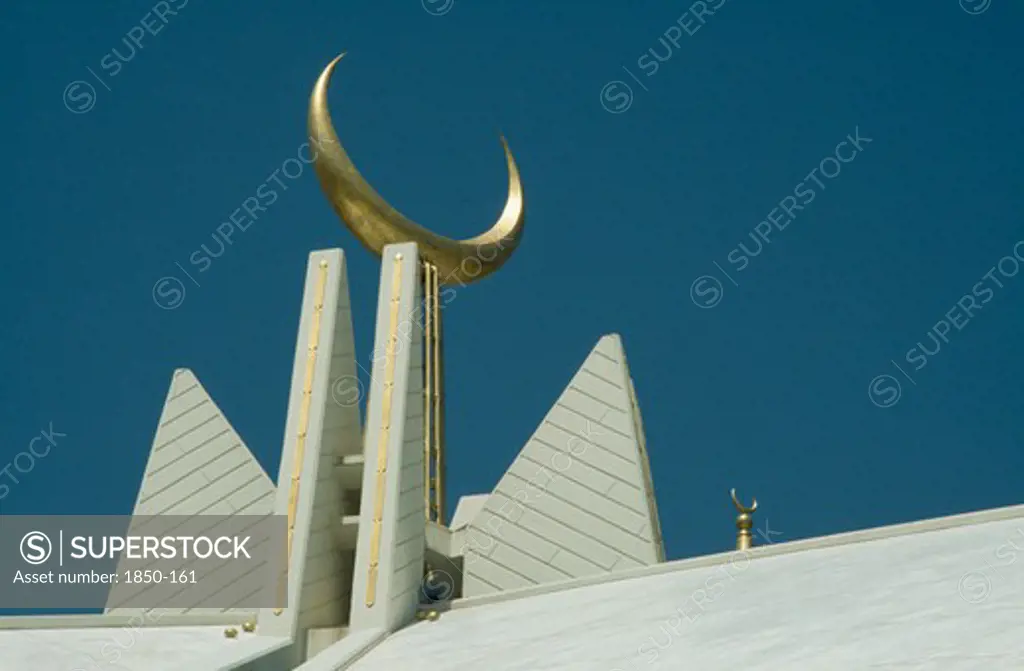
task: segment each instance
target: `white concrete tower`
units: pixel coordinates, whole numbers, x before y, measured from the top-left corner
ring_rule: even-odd
[[[423,394],[420,261],[416,244],[408,243],[384,247],[364,443],[364,469],[350,621],[351,628],[392,631],[412,620],[418,603],[425,556],[424,485],[423,460]]]
[[[352,323],[345,258],[340,249],[312,252],[307,267],[274,510],[288,520],[287,606],[260,609],[256,634],[291,638],[295,643],[287,653],[287,663],[296,664],[341,636],[348,614],[357,517],[349,514],[358,499],[358,479],[346,478],[346,471],[360,466],[361,442]]]

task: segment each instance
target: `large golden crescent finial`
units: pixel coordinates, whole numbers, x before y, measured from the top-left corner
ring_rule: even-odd
[[[311,94],[308,118],[308,128],[314,151],[314,165],[323,190],[335,211],[360,242],[378,256],[388,243],[417,242],[422,260],[437,267],[441,283],[451,284],[455,282],[466,284],[491,274],[504,264],[518,245],[524,229],[524,197],[518,169],[505,139],[501,137],[509,172],[509,187],[506,205],[497,222],[485,233],[466,240],[455,240],[435,234],[405,217],[385,201],[361,176],[339,141],[328,109],[327,92],[334,69],[344,53],[333,60],[320,75]]]

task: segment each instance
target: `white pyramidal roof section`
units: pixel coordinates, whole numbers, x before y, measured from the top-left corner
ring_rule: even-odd
[[[349,668],[353,671],[393,671],[397,669],[448,671],[628,671],[827,669],[831,671],[861,671],[865,669],[920,669],[954,671],[1024,668],[1024,618],[1024,505],[1013,508],[790,543],[648,567],[621,574],[458,602],[436,622],[422,622],[392,635]]]
[[[620,336],[608,335],[602,337],[468,527],[465,552],[463,594],[467,597],[654,564],[665,560],[642,425]]]
[[[223,515],[234,514],[261,515],[271,513],[275,488],[270,478],[191,370],[178,368],[174,373],[132,515]]]
[[[188,369],[176,369],[173,374],[132,516],[175,515],[262,515],[272,513],[275,488],[269,477],[192,371]],[[139,609],[118,607],[127,595],[137,596],[132,588],[122,585],[112,588],[108,597],[107,613],[134,613]],[[211,612],[210,609],[176,609],[167,612]]]

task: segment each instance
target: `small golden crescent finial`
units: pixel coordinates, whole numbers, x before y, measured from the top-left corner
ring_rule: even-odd
[[[731,491],[731,498],[739,514],[736,519],[737,537],[736,546],[737,550],[745,551],[751,548],[753,544],[753,539],[751,531],[753,526],[752,517],[752,513],[756,511],[758,504],[756,498],[753,501],[752,506],[748,507],[744,506],[737,500],[735,487]]]
[[[742,505],[737,499],[735,487],[731,491],[731,498],[737,510],[741,513],[749,514],[757,511],[758,503],[755,497],[753,500],[752,506],[748,508]]]

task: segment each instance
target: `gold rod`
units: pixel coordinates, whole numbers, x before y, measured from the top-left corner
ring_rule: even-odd
[[[439,525],[444,523],[445,497],[445,424],[443,339],[442,318],[440,303],[440,287],[439,276],[435,271],[435,279],[432,289],[434,338],[433,336],[435,385],[434,394],[434,482],[435,486],[434,497],[434,514]]]
[[[423,345],[424,365],[424,455],[424,511],[426,520],[431,521],[431,412],[432,372],[431,342],[432,334],[432,278],[436,269],[430,263],[423,263],[424,339]]]
[[[391,285],[392,291],[387,345],[385,355],[385,376],[383,388],[381,431],[377,451],[377,473],[375,489],[375,502],[366,595],[365,604],[369,609],[375,604],[377,580],[379,575],[380,548],[382,531],[383,512],[385,500],[385,478],[387,467],[387,455],[395,364],[398,335],[398,315],[401,297],[400,290],[402,263],[402,256],[399,252],[394,258],[394,268]]]
[[[308,426],[314,372],[318,346],[324,297],[328,275],[328,262],[322,259],[319,264],[319,277],[314,302],[311,328],[308,344],[306,365],[304,375],[303,394],[300,406],[299,423],[288,502],[287,559],[285,570],[279,580],[278,604],[283,600],[284,579],[290,566],[292,554],[296,513]],[[278,607],[274,612],[279,616],[283,611],[283,607]]]

